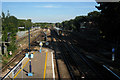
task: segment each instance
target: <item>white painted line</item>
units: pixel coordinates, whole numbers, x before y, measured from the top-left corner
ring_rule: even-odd
[[[18,63],[17,64],[14,68],[13,66],[13,69],[8,72],[2,79],[3,80],[8,77],[9,74],[10,76],[11,71],[12,73],[14,69],[15,70],[18,66],[26,57],[25,57]]]
[[[104,67],[114,75],[119,79],[120,79],[120,77],[107,67],[108,66],[103,65],[103,67]]]
[[[53,76],[53,80],[55,80],[55,76],[54,67],[53,55],[53,52],[51,52],[52,58],[52,64]]]

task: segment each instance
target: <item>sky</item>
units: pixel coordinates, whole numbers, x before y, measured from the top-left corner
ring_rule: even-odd
[[[4,14],[7,14],[7,10],[8,10],[10,11],[10,15],[14,15],[15,16],[19,19],[32,19],[32,22],[52,22],[52,23],[65,21],[66,20],[74,19],[77,16],[87,15],[90,12],[95,11],[99,11],[94,7],[99,4],[95,3],[97,2],[2,2],[2,11],[6,13]]]
[[[116,2],[120,1],[120,0],[0,0],[3,2],[97,2],[95,1],[100,2]]]
[[[95,2],[95,0],[0,0],[3,2]]]

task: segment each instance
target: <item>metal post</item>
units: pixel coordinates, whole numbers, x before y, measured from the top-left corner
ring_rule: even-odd
[[[14,80],[14,72],[12,70],[12,79]]]
[[[23,68],[22,70],[23,65],[23,63],[21,67],[22,71],[22,80],[23,80]]]
[[[29,44],[28,47],[29,45],[29,54],[30,52],[30,28],[28,28],[29,36],[28,34]]]
[[[29,60],[30,58],[29,63],[29,71],[28,76],[32,76],[33,74],[32,73],[32,69],[31,60],[30,47],[30,28],[28,28],[29,36],[28,34],[29,42]]]
[[[31,60],[29,60],[30,66],[29,64],[30,69],[29,70],[31,74],[32,70],[31,68],[32,68],[31,64]]]
[[[30,54],[30,28],[28,28],[29,36],[28,34],[29,38],[29,56]],[[32,72],[31,69],[31,58],[28,59],[30,59],[29,62],[30,66],[29,64],[30,72],[31,73]]]
[[[116,60],[115,59],[115,48],[112,48],[112,61]]]
[[[39,51],[41,54],[43,44],[41,41],[39,44],[40,45],[40,49]]]

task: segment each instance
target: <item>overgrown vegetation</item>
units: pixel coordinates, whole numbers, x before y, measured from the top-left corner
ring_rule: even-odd
[[[15,44],[16,40],[16,34],[18,31],[18,27],[25,27],[25,29],[24,29],[25,31],[28,27],[32,27],[32,23],[30,19],[26,20],[22,20],[18,19],[14,16],[11,16],[9,12],[9,10],[6,16],[3,11],[2,14],[2,42],[3,40],[2,47],[2,55],[6,55],[8,58],[9,54],[8,56],[9,51],[13,51],[11,52],[14,53],[16,49],[17,49]],[[4,49],[7,48],[7,50],[5,53]]]
[[[6,16],[2,11],[2,35],[3,33],[2,37],[2,41],[5,42],[6,42],[5,44],[7,45],[7,51],[9,52],[10,51],[14,52],[16,48],[15,44],[16,38],[15,37],[18,30],[18,21],[16,17],[14,16],[10,16],[9,10]],[[2,46],[5,46],[4,43],[3,44]],[[6,43],[8,42],[10,43]]]
[[[94,11],[87,14],[89,15],[86,16],[78,16],[74,18],[76,19],[67,20],[69,21],[64,21],[61,23],[56,23],[56,26],[59,27],[64,27],[65,30],[69,30],[78,31],[79,32],[81,28],[98,28],[100,27],[98,26],[99,20],[100,12],[96,11]],[[98,27],[96,27],[96,26],[97,26]]]
[[[45,28],[49,28],[50,27],[52,23],[33,23],[33,27],[41,27],[42,29]]]
[[[97,12],[99,11],[94,11],[87,14],[89,15],[85,16],[78,16],[74,18],[76,19],[72,19],[70,20],[64,21],[61,23],[56,23],[56,26],[59,27],[60,27],[66,30],[71,30],[77,32],[75,31],[79,32],[81,28],[82,30],[83,28],[92,29],[99,29],[99,30],[101,34],[101,36],[105,36],[106,41],[107,40],[116,41],[120,40],[120,36],[119,38],[120,33],[119,28],[120,30],[119,24],[120,26],[120,2],[99,2],[97,3],[101,5],[97,6],[94,6],[99,10],[101,11]]]
[[[33,22],[32,24],[31,19],[23,20],[25,19],[18,19],[18,26],[21,27],[26,27],[23,29],[18,29],[21,30],[26,30],[30,27],[32,27]]]
[[[30,27],[37,27],[46,28],[50,27],[52,23],[33,23],[32,24],[31,19],[26,19],[28,20],[22,19],[18,19],[14,16],[11,16],[8,10],[7,14],[6,16],[4,12],[2,12],[2,18],[1,16],[2,22],[2,36],[3,34],[2,39],[3,43],[2,44],[2,54],[5,58],[5,56],[9,57],[11,55],[8,55],[9,51],[12,51],[13,54],[17,48],[16,47],[16,43],[15,45],[16,41],[16,34],[18,31],[19,30],[27,30],[29,26]],[[20,27],[24,27],[24,29],[17,29]],[[5,48],[7,48],[7,49],[6,53],[5,50],[4,52]]]
[[[119,28],[120,22],[120,2],[105,2],[107,3],[103,2],[105,3],[101,2],[99,2],[97,3],[101,5],[100,6],[96,6],[97,9],[101,11],[101,13],[99,19],[99,24],[100,28],[103,32],[104,35],[106,35],[106,38],[112,40],[117,41],[115,40],[120,40],[119,37],[120,33],[119,29],[120,31],[120,26]]]

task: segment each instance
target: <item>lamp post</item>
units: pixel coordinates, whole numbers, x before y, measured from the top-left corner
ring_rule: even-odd
[[[28,28],[28,33],[29,45],[29,50],[28,54],[29,62],[29,71],[28,76],[33,76],[32,70],[31,59],[32,57],[33,59],[33,54],[30,54],[30,28]]]
[[[31,59],[32,57],[33,59],[33,54],[31,53],[30,55],[30,28],[28,26],[28,38],[29,42],[28,40],[29,44],[28,43],[29,48],[28,53],[25,54],[25,57],[28,58],[29,58],[29,71],[28,76],[33,76],[32,70]],[[25,27],[26,29],[26,25],[25,23]]]
[[[32,57],[33,59],[33,54],[30,54],[30,28],[28,28],[29,36],[28,34],[29,40],[29,71],[28,76],[33,76],[32,70],[31,59]]]

